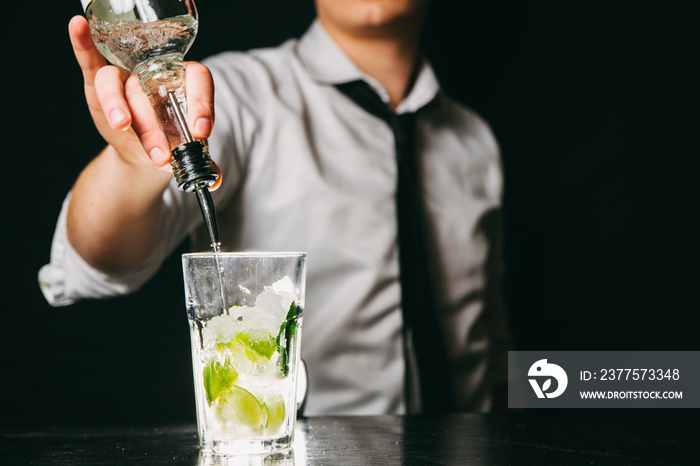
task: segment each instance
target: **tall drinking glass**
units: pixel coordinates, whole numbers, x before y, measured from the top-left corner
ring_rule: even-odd
[[[296,419],[297,396],[296,392],[305,286],[305,271],[306,255],[301,253],[195,253],[182,255],[187,313],[190,325],[197,414],[200,443],[204,452],[226,455],[266,453],[291,447]]]

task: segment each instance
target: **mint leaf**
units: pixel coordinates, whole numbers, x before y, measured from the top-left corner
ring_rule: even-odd
[[[296,333],[296,329],[298,324],[298,311],[296,302],[292,302],[288,312],[284,321],[281,325],[276,341],[280,351],[280,357],[278,361],[282,373],[286,376],[289,372],[289,353],[291,349],[291,342]]]
[[[212,361],[203,369],[203,381],[207,399],[210,405],[221,396],[222,392],[230,388],[236,379],[238,374],[234,367],[228,364],[222,364],[217,361]]]

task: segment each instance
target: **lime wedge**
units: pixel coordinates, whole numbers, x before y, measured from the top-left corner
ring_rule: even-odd
[[[203,381],[206,394],[209,404],[218,399],[222,392],[232,386],[233,382],[237,379],[238,374],[234,367],[228,363],[222,364],[215,360],[206,365],[203,371]]]
[[[268,414],[267,418],[266,433],[273,434],[279,430],[285,419],[285,407],[283,397],[278,397],[265,403]]]
[[[267,423],[268,413],[267,407],[259,402],[255,396],[245,389],[236,385],[232,385],[230,389],[221,394],[221,407],[219,412],[222,419],[241,423],[250,427],[254,430],[260,433]]]

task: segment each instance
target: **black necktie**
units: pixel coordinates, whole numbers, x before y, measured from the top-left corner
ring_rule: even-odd
[[[398,176],[396,198],[401,289],[405,344],[411,339],[415,354],[420,390],[422,409],[423,413],[441,413],[454,411],[454,398],[447,354],[439,321],[427,245],[421,190],[418,176],[415,149],[415,113],[397,115],[364,81],[356,81],[335,86],[366,111],[384,120],[393,131],[397,156]],[[406,389],[412,385],[407,380]],[[411,372],[407,366],[407,376]],[[412,397],[407,393],[407,401]]]

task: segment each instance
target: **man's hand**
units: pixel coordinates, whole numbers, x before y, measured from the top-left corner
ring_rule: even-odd
[[[74,52],[83,74],[86,99],[93,120],[98,130],[103,137],[119,154],[127,163],[142,163],[148,155],[153,163],[160,168],[168,166],[170,158],[170,148],[157,120],[149,101],[139,84],[135,74],[107,63],[92,41],[87,20],[82,16],[76,16],[69,22],[69,33]],[[189,61],[186,65],[186,91],[188,98],[188,123],[195,139],[205,139],[211,134],[214,120],[213,100],[214,90],[211,75],[205,65]]]

